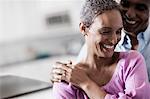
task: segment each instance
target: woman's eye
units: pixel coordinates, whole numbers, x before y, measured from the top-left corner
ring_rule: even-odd
[[[104,32],[100,32],[100,34],[111,34],[111,32],[109,31],[102,31]]]
[[[121,34],[121,30],[119,30],[115,33],[117,34]]]
[[[108,35],[112,34],[112,29],[107,27],[104,27],[98,30],[98,32],[99,34]]]
[[[117,31],[116,30],[116,34],[121,35],[122,28]]]

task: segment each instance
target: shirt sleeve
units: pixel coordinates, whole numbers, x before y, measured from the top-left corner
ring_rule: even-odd
[[[150,99],[149,90],[150,92],[150,85],[148,81],[148,79],[146,67],[144,59],[141,54],[135,51],[131,51],[133,52],[129,52],[129,54],[127,56],[126,61],[123,67],[123,72],[122,72],[124,83],[124,92],[120,92],[116,94],[112,95],[113,94],[107,94],[105,97],[105,99]]]
[[[54,99],[73,99],[75,98],[74,92],[74,90],[72,89],[70,84],[65,83],[61,82],[62,83],[54,83],[53,88],[53,93]],[[74,98],[73,98],[73,97],[74,97]]]

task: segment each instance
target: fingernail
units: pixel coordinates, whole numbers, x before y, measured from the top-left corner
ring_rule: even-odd
[[[58,80],[58,82],[61,82],[61,80]]]
[[[62,76],[65,76],[65,73],[63,73]]]
[[[69,60],[69,64],[72,64],[72,62],[73,61]]]

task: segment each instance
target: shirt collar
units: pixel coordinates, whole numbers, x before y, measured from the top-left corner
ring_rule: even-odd
[[[141,36],[145,42],[146,44],[150,39],[150,22],[149,20],[149,24],[147,28],[144,32],[139,33],[138,38],[139,36],[140,34]]]
[[[144,45],[148,43],[150,40],[150,22],[149,20],[149,24],[146,30],[145,31],[138,34],[137,39],[141,42],[142,41],[143,42],[142,45],[144,44]],[[131,48],[131,44],[129,43],[131,43],[130,38],[126,35],[125,30],[122,30],[121,39],[118,44],[118,47],[124,46],[126,50],[127,49],[130,49]]]
[[[149,24],[147,28],[144,32],[140,32],[137,36],[137,38],[140,42],[142,40],[145,44],[149,42],[150,38],[150,22],[149,20]],[[124,37],[123,41],[125,39]]]

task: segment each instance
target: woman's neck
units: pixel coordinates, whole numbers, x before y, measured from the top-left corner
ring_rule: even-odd
[[[82,63],[89,65],[89,68],[93,68],[98,69],[111,66],[111,65],[117,61],[119,56],[119,53],[115,52],[112,57],[106,57],[108,58],[103,57],[99,57],[94,54],[95,53],[91,53],[94,51],[90,51],[87,47],[87,52],[85,57],[82,59]]]

